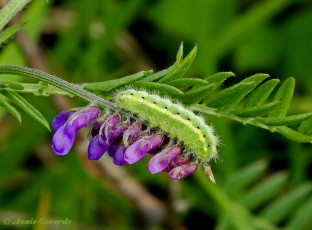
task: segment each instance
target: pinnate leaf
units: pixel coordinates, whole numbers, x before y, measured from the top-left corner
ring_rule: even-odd
[[[205,98],[212,93],[214,88],[215,88],[214,84],[209,84],[211,85],[202,86],[197,88],[193,90],[193,89],[185,93],[181,99],[181,102],[186,105],[193,104],[200,102],[201,100]]]
[[[40,123],[48,129],[50,130],[49,124],[40,112],[20,95],[13,92],[7,91],[6,90],[2,93],[6,96],[17,105],[22,109],[29,115]]]
[[[4,43],[11,37],[23,26],[24,26],[24,23],[16,25],[15,25],[11,27],[10,27],[4,31],[0,33],[0,45]]]
[[[278,132],[287,138],[294,141],[299,142],[307,142],[312,143],[312,136],[308,136],[298,132],[292,129],[285,126],[279,126],[274,129]]]
[[[110,91],[118,87],[122,87],[123,86],[134,82],[142,79],[148,76],[153,72],[151,71],[142,71],[137,73],[118,79],[109,81],[90,83],[86,83],[82,84],[82,88],[86,90],[97,91]]]
[[[181,43],[178,50],[176,57],[176,60],[174,64],[172,65],[175,65],[181,63],[182,59],[183,61],[183,57],[184,53],[183,55],[184,47],[183,42],[181,42]]]
[[[8,100],[5,96],[1,95],[0,96],[0,107],[2,107],[7,111],[10,113],[21,123],[21,116],[19,112],[11,105],[6,101]]]
[[[287,214],[291,213],[296,205],[305,199],[307,195],[311,192],[312,188],[310,183],[306,184],[304,184],[290,192],[290,193],[285,195],[269,206],[262,214],[263,217],[273,223],[277,223],[287,216]]]
[[[243,199],[243,203],[248,207],[252,209],[258,207],[262,202],[266,201],[274,196],[284,184],[287,180],[287,175],[285,172],[281,172],[275,174],[270,177],[268,177],[262,182],[248,192]]]
[[[231,103],[235,103],[237,101],[242,97],[252,90],[254,86],[253,82],[248,82],[250,83],[240,83],[228,88],[222,90],[215,95],[208,99],[206,103],[209,107],[216,107],[216,108],[231,104]]]
[[[295,84],[295,79],[291,77],[284,81],[285,82],[281,85],[274,98],[274,102],[275,101],[281,100],[281,104],[274,110],[270,113],[270,116],[273,117],[282,117],[286,115],[288,108],[290,104],[291,100],[293,96]]]
[[[189,54],[179,63],[175,65],[173,65],[174,69],[167,75],[161,79],[160,78],[159,82],[163,82],[170,81],[183,77],[190,67],[193,61],[196,56],[197,50],[197,46],[195,46]]]
[[[139,89],[143,88],[148,91],[152,93],[153,91],[154,93],[156,92],[161,95],[179,96],[183,95],[183,92],[180,90],[172,86],[165,84],[161,83],[149,82],[137,82],[132,85]]]
[[[249,93],[257,87],[257,85],[258,85],[267,78],[270,76],[266,74],[256,74],[244,80],[243,80],[239,83],[233,86],[234,89],[234,87],[239,85],[250,84],[250,85],[239,92],[240,91],[236,91],[233,96],[230,103],[226,105],[227,106],[221,109],[226,110],[224,111],[229,110],[235,106]]]
[[[224,81],[230,77],[232,77],[236,75],[232,72],[220,72],[215,74],[214,74],[204,79],[209,83],[213,83],[217,86],[216,87],[221,85]]]
[[[236,172],[228,178],[225,184],[225,189],[229,190],[230,191],[237,189],[241,189],[248,185],[250,183],[259,178],[265,171],[268,166],[268,162],[264,160],[261,160],[250,164],[246,167]]]
[[[273,90],[280,81],[281,80],[275,79],[271,79],[258,86],[247,98],[244,106],[246,107],[250,107],[263,104],[269,96]]]
[[[308,113],[304,114],[301,114],[289,116],[283,117],[264,117],[266,118],[260,117],[256,118],[256,120],[261,122],[267,125],[276,126],[287,126],[297,124],[306,120],[307,120],[312,117],[312,113]]]
[[[208,82],[204,80],[195,78],[187,78],[183,79],[179,79],[167,82],[165,83],[167,84],[175,87],[180,89],[188,87],[197,86],[204,86],[208,84]]]
[[[249,107],[240,109],[238,109],[230,112],[241,117],[253,117],[262,116],[267,114],[275,108],[280,102],[281,101],[277,101],[269,103],[253,107]]]
[[[292,218],[287,226],[287,229],[294,229],[298,230],[302,229],[310,223],[311,223],[312,209],[312,198],[310,198],[292,215]]]
[[[309,118],[309,119],[301,123],[298,129],[298,133],[299,131],[300,133],[312,136],[312,118]]]

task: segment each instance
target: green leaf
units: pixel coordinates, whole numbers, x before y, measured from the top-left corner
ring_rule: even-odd
[[[273,117],[284,117],[286,114],[292,98],[293,96],[295,85],[295,79],[291,77],[292,78],[289,78],[281,85],[274,98],[274,102],[275,101],[281,100],[282,101],[280,105],[274,110],[270,113],[270,116]]]
[[[6,25],[11,19],[12,18],[30,2],[32,1],[30,0],[9,0],[0,11],[0,31],[4,30],[3,29]]]
[[[298,133],[299,132],[303,134],[312,136],[312,118],[309,118],[309,119],[301,123],[298,129]]]
[[[255,89],[260,83],[269,77],[269,75],[268,74],[258,73],[259,74],[255,74],[241,81],[241,83],[246,83],[253,82],[254,84]]]
[[[210,84],[210,85],[203,86],[195,89],[193,91],[193,89],[185,93],[181,99],[180,99],[182,103],[187,105],[197,103],[201,101],[201,100],[205,98],[212,93],[213,89],[215,88],[214,84]]]
[[[312,117],[312,113],[307,113],[305,114],[301,114],[289,116],[283,117],[267,117],[263,118],[263,117],[254,118],[258,121],[263,123],[267,125],[276,126],[287,126],[297,124],[306,120]]]
[[[207,100],[206,104],[210,107],[221,107],[235,102],[241,98],[243,96],[249,93],[253,88],[254,87],[252,82],[248,83],[240,83],[228,88],[222,90],[215,95],[209,99]]]
[[[244,80],[243,80],[239,83],[229,88],[220,91],[218,94],[211,98],[207,100],[207,105],[213,107],[218,107],[225,106],[226,104],[226,108],[222,108],[225,110],[229,110],[236,105],[249,93],[259,84],[264,80],[270,76],[266,74],[256,74]]]
[[[21,116],[19,112],[5,100],[9,100],[5,97],[6,96],[0,95],[0,107],[2,107],[10,113],[21,123]]]
[[[0,45],[4,43],[5,42],[17,32],[21,27],[25,25],[25,23],[23,23],[21,24],[15,25],[11,27],[0,33]]]
[[[299,230],[304,229],[304,227],[310,223],[311,223],[312,209],[312,198],[311,198],[305,202],[296,212],[293,212],[292,217],[292,218],[287,226],[287,229],[292,229]]]
[[[153,72],[151,71],[142,71],[137,73],[118,79],[109,81],[90,83],[86,83],[82,84],[82,88],[86,90],[97,91],[110,91],[118,87],[122,87],[123,86],[134,82],[139,80],[143,79],[148,76]]]
[[[250,107],[263,104],[269,96],[273,90],[280,81],[281,80],[276,79],[272,79],[265,82],[256,88],[247,98],[244,106],[246,107]]]
[[[152,82],[160,80],[160,79],[169,74],[173,72],[177,65],[181,63],[183,56],[183,43],[181,43],[181,44],[178,51],[176,56],[176,60],[175,63],[168,68],[153,74],[143,79],[139,80],[139,82]]]
[[[306,142],[312,143],[312,136],[308,136],[300,133],[292,129],[285,126],[279,126],[274,129],[278,132],[287,138],[294,141],[299,142],[308,143]]]
[[[8,82],[7,87],[14,90],[23,90],[24,88],[24,86],[22,84],[18,83],[9,83]]]
[[[152,82],[157,81],[170,73],[174,70],[174,65],[173,65],[168,68],[158,72],[150,75],[140,80],[137,81],[139,82]]]
[[[214,74],[204,79],[209,83],[215,83],[216,87],[221,85],[227,78],[235,76],[236,75],[232,72],[221,72]]]
[[[164,82],[174,80],[180,78],[182,78],[186,72],[187,72],[191,65],[196,55],[197,51],[197,46],[195,46],[192,50],[179,64],[175,65],[174,64],[174,69],[167,75],[158,81],[160,82]]]
[[[149,82],[136,82],[132,85],[140,89],[141,88],[143,88],[149,92],[154,93],[152,92],[157,92],[158,94],[163,95],[179,96],[183,95],[183,92],[180,90],[172,86],[161,83]]]
[[[243,200],[243,204],[245,205],[249,208],[253,209],[259,206],[263,202],[268,200],[274,196],[279,190],[282,186],[282,185],[286,183],[287,179],[288,178],[286,173],[285,172],[281,172],[275,174],[270,177],[269,177],[264,181],[259,183],[250,191],[244,196]]]
[[[181,63],[181,62],[183,59],[183,54],[184,46],[182,41],[181,43],[176,56],[176,62],[172,65],[175,65]]]
[[[267,114],[275,108],[280,102],[281,101],[276,101],[274,102],[268,103],[261,105],[253,107],[249,107],[232,111],[230,112],[241,117],[253,117],[262,116]]]
[[[304,184],[294,190],[290,193],[283,196],[273,203],[269,204],[271,205],[260,215],[269,221],[273,223],[277,223],[287,216],[286,215],[293,212],[294,211],[294,207],[300,202],[302,202],[311,191],[312,189],[310,182],[309,184]]]
[[[203,86],[208,84],[208,82],[204,80],[195,78],[185,78],[183,79],[179,79],[167,82],[165,83],[167,84],[175,87],[180,89],[183,88],[194,86]]]
[[[259,160],[261,161],[254,162],[250,164],[246,167],[236,172],[228,178],[225,184],[224,188],[230,191],[243,188],[252,182],[258,179],[265,171],[268,166],[268,162],[264,160]]]
[[[32,117],[49,130],[50,130],[49,124],[39,111],[34,107],[20,95],[13,92],[8,91],[4,90],[3,93],[6,96],[22,109],[29,115]]]

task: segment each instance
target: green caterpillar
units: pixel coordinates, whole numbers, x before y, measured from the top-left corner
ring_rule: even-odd
[[[150,94],[144,91],[138,91],[131,89],[118,93],[115,99],[115,107],[119,107],[131,112],[149,123],[153,127],[157,127],[169,134],[170,136],[174,137],[183,142],[187,150],[191,151],[201,162],[206,163],[212,159],[217,157],[217,152],[218,138],[214,133],[213,127],[206,124],[203,119],[181,105],[173,103],[168,99],[161,98],[160,96],[154,94]]]

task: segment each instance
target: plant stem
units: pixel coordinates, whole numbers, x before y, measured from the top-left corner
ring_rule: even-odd
[[[54,86],[83,99],[91,103],[93,103],[103,108],[109,108],[114,109],[114,107],[113,103],[97,96],[85,90],[74,84],[70,83],[66,81],[49,74],[42,72],[38,70],[20,66],[2,65],[4,66],[0,66],[0,74],[9,74],[20,75],[32,78],[37,80],[42,81]]]
[[[4,28],[7,23],[23,8],[30,2],[33,0],[10,0],[0,11],[0,31]]]

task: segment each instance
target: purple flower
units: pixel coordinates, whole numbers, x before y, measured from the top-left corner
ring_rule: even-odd
[[[123,134],[127,129],[129,125],[128,123],[121,123],[117,125],[116,125],[114,129],[113,127],[110,131],[109,129],[105,134],[105,138],[107,143],[108,144],[114,140],[123,137]],[[106,131],[106,126],[105,129]]]
[[[116,149],[113,159],[114,164],[119,165],[120,165],[120,166],[125,164],[126,163],[127,163],[124,158],[125,154],[125,150],[126,150],[125,146],[123,144],[121,145]]]
[[[183,165],[174,168],[169,172],[169,176],[174,179],[181,179],[186,177],[192,174],[197,170],[198,164],[196,163],[191,163]]]
[[[55,131],[57,131],[60,127],[64,125],[70,116],[76,112],[76,110],[70,111],[66,111],[68,110],[60,112],[53,120],[52,123],[52,129]]]
[[[127,123],[120,123],[121,119],[119,115],[115,114],[102,123],[101,127],[99,127],[99,123],[95,122],[95,123],[92,130],[94,131],[98,130],[98,134],[90,141],[88,149],[88,155],[90,160],[98,160],[108,149],[108,154],[112,157],[114,156],[115,152],[119,145],[119,140],[117,141],[116,139],[120,139],[123,135],[124,131],[128,128],[129,124]]]
[[[160,134],[156,134],[156,135],[144,137],[144,138],[138,140],[132,144],[126,149],[124,157],[125,161],[129,163],[130,164],[132,164],[138,161],[144,157],[149,151],[158,147],[162,144],[163,140],[163,138]]]
[[[147,166],[148,170],[153,174],[158,173],[166,169],[170,164],[173,160],[179,156],[182,150],[183,149],[179,146],[172,146],[172,147],[165,149],[159,153],[152,157]]]
[[[126,147],[127,147],[134,142],[136,138],[137,138],[139,133],[141,130],[141,125],[139,123],[135,123],[125,131],[123,135],[123,142],[125,146]]]
[[[112,131],[112,130],[116,128],[116,126],[120,123],[121,119],[119,115],[120,114],[115,114],[106,120],[102,125],[100,131],[101,131],[100,135],[101,139],[105,139],[105,141],[107,136],[108,138],[108,133]]]
[[[181,153],[185,150],[179,145],[175,145],[163,148],[173,141],[171,138],[165,135],[155,134],[154,129],[147,128],[146,130],[142,130],[142,125],[138,122],[131,124],[132,119],[127,118],[126,122],[122,122],[122,117],[117,113],[113,115],[108,111],[98,119],[101,110],[96,106],[91,106],[71,111],[63,111],[56,116],[52,123],[52,127],[55,131],[52,140],[52,148],[55,153],[59,155],[66,155],[72,147],[79,129],[94,122],[90,133],[92,138],[88,147],[88,156],[89,160],[99,160],[107,150],[109,156],[113,158],[113,163],[120,166],[128,163],[133,164],[142,159],[148,153],[155,154],[150,160],[147,166],[148,170],[153,174],[158,173],[162,171],[169,172],[169,176],[174,179],[181,179],[195,172],[198,166],[198,163],[190,163],[193,158],[191,154],[185,155]],[[204,170],[213,181],[213,178],[211,170],[208,165]]]
[[[67,119],[63,124],[64,118],[64,112],[61,112],[54,120],[54,128],[58,128],[52,138],[52,148],[55,153],[59,155],[66,155],[70,150],[75,140],[78,130],[88,125],[92,122],[99,116],[100,112],[99,108],[96,106],[91,106],[78,110],[72,114]]]
[[[122,165],[126,163],[127,163],[124,158],[126,148],[125,146],[129,147],[128,146],[135,142],[138,137],[138,135],[141,130],[141,126],[139,123],[135,123],[130,127],[127,126],[127,130],[123,131],[122,140],[123,144],[120,144],[120,140],[113,141],[110,145],[108,149],[108,153],[113,159],[114,164],[118,165]],[[147,137],[147,133],[143,135]],[[118,137],[120,137],[119,134]],[[117,130],[117,125],[116,128]]]
[[[89,160],[97,160],[105,153],[109,146],[108,145],[105,141],[100,142],[99,139],[99,135],[96,135],[90,142],[88,148],[88,156]]]
[[[185,155],[180,155],[182,156],[179,156],[173,160],[171,162],[169,166],[165,169],[162,171],[169,172],[174,168],[182,165],[188,164],[190,159],[189,157]]]
[[[105,120],[100,120],[102,121],[97,120],[96,123],[95,121],[91,130],[91,136],[93,137],[99,134],[100,129]]]
[[[120,140],[114,140],[116,141],[112,141],[109,145],[109,147],[107,151],[108,151],[109,156],[113,158],[118,147],[121,145]]]

